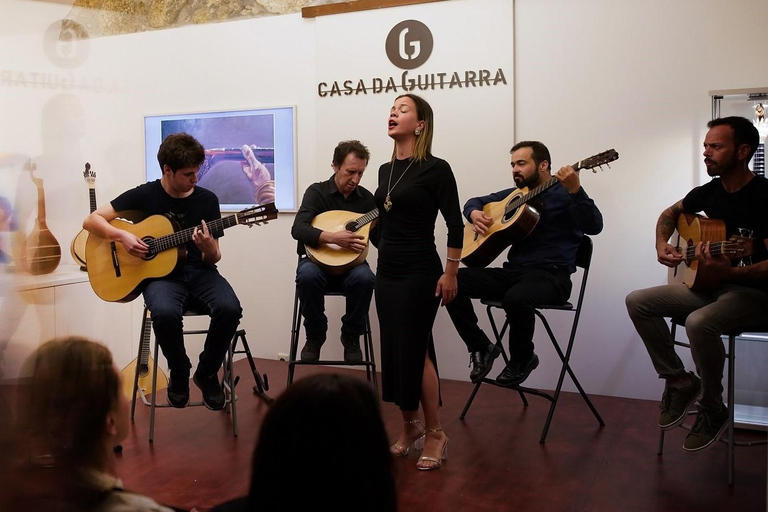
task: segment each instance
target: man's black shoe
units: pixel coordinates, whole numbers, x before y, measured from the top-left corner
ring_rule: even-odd
[[[301,352],[300,357],[302,362],[316,362],[319,360],[320,350],[326,338],[312,337],[308,336],[305,344]]]
[[[343,333],[342,331],[340,339],[344,349],[344,361],[348,363],[360,363],[363,359],[362,352],[360,346],[360,336],[355,334]]]
[[[529,360],[521,362],[513,361],[508,364],[496,379],[497,384],[504,387],[513,387],[518,385],[525,381],[533,370],[538,366],[539,360],[534,352]]]
[[[470,380],[475,383],[485,378],[492,368],[494,360],[499,356],[501,350],[499,346],[495,345],[489,345],[485,350],[481,351],[471,352],[470,356],[470,360],[472,367],[470,374]]]
[[[208,376],[203,376],[196,372],[193,376],[193,381],[202,392],[204,405],[211,410],[220,410],[224,408],[226,401],[223,389],[218,379],[218,373]]]
[[[184,408],[188,405],[190,400],[189,381],[189,369],[185,372],[177,370],[170,372],[170,377],[167,389],[167,401],[172,407],[179,408]]]

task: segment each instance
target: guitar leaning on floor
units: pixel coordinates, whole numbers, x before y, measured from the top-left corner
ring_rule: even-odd
[[[323,231],[335,232],[345,230],[353,232],[364,238],[359,241],[365,245],[365,249],[359,253],[339,246],[335,244],[321,244],[316,247],[305,246],[305,250],[309,259],[329,273],[336,275],[343,274],[365,261],[368,253],[371,224],[378,218],[379,212],[377,208],[361,216],[359,213],[342,210],[332,210],[321,213],[312,220],[311,225]]]
[[[86,248],[89,232],[82,228],[73,239],[70,245],[70,252],[75,262],[80,265],[81,270],[86,270]],[[90,164],[86,162],[83,175],[89,190],[90,209],[89,213],[93,213],[97,207],[95,190],[96,174],[91,168]]]
[[[136,224],[119,219],[114,219],[109,222],[112,226],[129,232],[141,239],[150,247],[146,256],[142,258],[130,255],[121,243],[96,236],[89,236],[86,247],[87,269],[90,283],[95,293],[106,302],[129,302],[139,295],[146,280],[164,277],[183,264],[186,256],[185,244],[191,241],[195,230],[202,229],[202,225],[181,230],[174,220],[164,215],[153,215]],[[278,212],[273,202],[264,205],[251,207],[229,216],[206,223],[212,235],[232,226],[240,224],[252,227],[276,218]]]
[[[695,249],[699,242],[710,242],[710,252],[713,256],[724,255],[731,259],[740,258],[747,258],[753,254],[755,239],[739,236],[734,236],[726,240],[726,228],[723,221],[688,213],[681,213],[678,218],[677,225],[677,250],[683,257],[683,263],[669,270],[668,280],[669,284],[684,284],[694,291],[709,291],[718,287],[720,281],[718,277],[698,268],[698,261],[695,256]]]
[[[483,206],[483,212],[494,221],[484,235],[476,233],[472,222],[465,224],[463,245],[461,260],[467,267],[485,267],[495,260],[506,248],[528,236],[538,224],[541,215],[535,203],[540,194],[560,182],[555,176],[531,190],[526,187],[516,188],[502,201],[490,202]],[[572,165],[574,170],[593,169],[617,160],[620,155],[612,149],[580,161]]]
[[[123,392],[127,399],[132,400],[134,389],[134,380],[138,370],[138,380],[137,385],[139,390],[146,396],[148,391],[151,389],[154,369],[154,361],[150,354],[150,342],[152,326],[151,315],[148,309],[143,324],[143,328],[141,340],[140,356],[127,365],[122,371],[123,379]],[[158,366],[157,371],[157,390],[165,389],[168,385],[168,378]]]

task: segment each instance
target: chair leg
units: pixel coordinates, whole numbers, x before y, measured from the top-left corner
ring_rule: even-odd
[[[662,455],[663,451],[664,443],[665,431],[661,429],[658,430],[660,430],[658,446],[657,451],[657,455]]]
[[[266,374],[262,377],[257,368],[254,361],[246,338],[245,331],[241,329],[236,334],[242,345],[242,349],[239,353],[244,353],[249,364],[255,383],[253,390],[257,395],[269,403],[275,400],[266,393],[269,389],[269,387]],[[238,353],[236,348],[232,353]]]
[[[461,413],[460,418],[462,420],[464,419],[482,383],[482,380],[476,383],[474,388],[463,409]]]
[[[369,381],[371,381],[378,397],[378,386],[376,368],[374,347],[373,346],[372,336],[370,324],[370,319],[368,314],[366,314],[365,321],[365,327],[364,340],[366,361],[370,364],[366,364],[366,375]]]
[[[233,426],[233,436],[238,437],[238,428],[236,403],[237,397],[235,391],[236,382],[237,380],[234,375],[233,359],[234,351],[237,343],[238,337],[236,332],[231,342],[224,361],[224,379],[229,389],[229,405]]]
[[[729,412],[728,423],[728,485],[733,487],[734,481],[734,455],[735,441],[734,437],[735,433],[734,419],[735,415],[735,388],[734,384],[735,378],[735,348],[736,335],[729,335],[729,342],[728,365],[728,384],[727,396]]]
[[[301,314],[298,293],[296,290],[294,301],[292,329],[291,334],[291,338],[289,354],[288,369],[287,386],[291,385],[293,381],[295,367],[295,363],[297,359],[299,335],[301,320]]]
[[[154,430],[154,426],[156,403],[157,380],[158,368],[158,360],[159,344],[156,339],[154,354],[154,370],[152,380],[151,402],[150,411],[150,421],[149,442],[153,444]]]
[[[135,370],[131,404],[131,413],[130,417],[132,422],[134,422],[136,401],[138,390],[138,386],[140,366],[142,350],[144,342],[144,335],[147,319],[147,308],[145,307],[144,309],[140,333],[136,363],[136,370]]]

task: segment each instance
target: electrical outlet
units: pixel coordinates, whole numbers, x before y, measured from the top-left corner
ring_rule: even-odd
[[[284,353],[279,353],[277,354],[278,360],[284,361],[287,361],[288,359],[288,354]]]

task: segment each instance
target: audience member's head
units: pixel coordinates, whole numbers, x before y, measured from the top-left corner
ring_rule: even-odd
[[[249,510],[275,512],[285,510],[327,509],[337,511],[395,511],[397,506],[388,439],[383,425],[377,397],[369,384],[357,378],[335,374],[321,374],[302,379],[290,386],[273,405],[265,418],[254,454]]]
[[[109,490],[92,485],[94,475],[103,473],[114,475],[114,460],[113,449],[127,434],[129,421],[127,400],[122,396],[121,377],[113,363],[111,352],[102,345],[80,337],[69,337],[45,342],[25,363],[23,383],[19,386],[17,411],[18,417],[16,458],[20,488],[15,490],[16,499],[25,499],[25,510],[86,510],[103,501]]]

